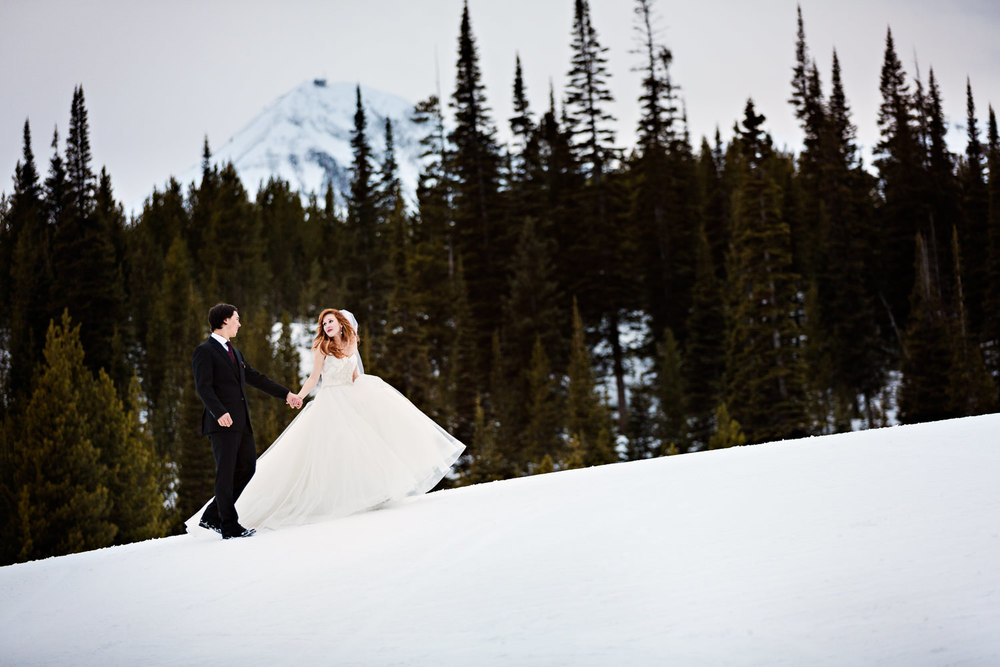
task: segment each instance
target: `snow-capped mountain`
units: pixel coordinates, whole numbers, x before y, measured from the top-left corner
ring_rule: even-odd
[[[220,165],[232,162],[249,192],[253,193],[273,175],[283,179],[304,196],[314,192],[321,200],[331,182],[340,202],[349,188],[352,159],[351,136],[354,126],[357,83],[328,83],[324,78],[305,82],[280,97],[225,143],[217,148],[210,143],[213,163]],[[421,165],[418,128],[410,119],[413,104],[399,97],[361,85],[360,89],[366,120],[366,132],[377,167],[381,163],[385,148],[385,120],[391,120],[400,179],[406,199],[412,202]],[[178,178],[182,184],[200,180],[201,165],[194,165]]]

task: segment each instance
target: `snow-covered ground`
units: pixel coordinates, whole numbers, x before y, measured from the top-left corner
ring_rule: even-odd
[[[569,471],[438,492],[346,519],[258,534],[250,539],[221,542],[214,534],[188,535],[0,568],[0,663],[7,665],[789,665],[998,665],[1000,656],[1000,414],[981,417],[828,436]]]

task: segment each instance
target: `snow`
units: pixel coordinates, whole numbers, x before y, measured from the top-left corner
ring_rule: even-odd
[[[231,161],[251,195],[273,175],[282,178],[305,197],[313,192],[322,203],[328,182],[332,184],[341,204],[348,190],[353,154],[350,143],[356,109],[356,83],[327,83],[323,80],[309,80],[281,96],[220,147],[210,144],[212,164],[221,165]],[[385,118],[391,119],[400,180],[405,198],[413,203],[422,162],[420,141],[422,130],[410,120],[414,104],[399,97],[361,85],[362,104],[366,115],[366,134],[373,151],[375,169],[380,167],[385,151]],[[201,163],[190,167],[176,179],[182,184],[201,182]]]
[[[325,664],[348,665],[889,665],[1000,665],[1000,446],[1000,414],[835,435],[554,473],[438,492],[336,521],[260,533],[251,539],[226,541],[204,532],[0,568],[0,663],[15,665],[92,665]]]

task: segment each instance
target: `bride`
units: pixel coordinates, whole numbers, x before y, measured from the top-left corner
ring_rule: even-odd
[[[437,425],[395,389],[376,376],[364,374],[359,360],[357,331],[343,311],[327,309],[320,313],[318,331],[313,343],[314,359],[312,372],[297,395],[304,398],[323,380],[315,397],[257,460],[256,472],[235,504],[240,520],[245,525],[268,528],[308,523],[343,516],[369,509],[393,500],[430,491],[445,475],[464,450],[464,445]],[[191,532],[198,525],[201,510],[185,523]]]

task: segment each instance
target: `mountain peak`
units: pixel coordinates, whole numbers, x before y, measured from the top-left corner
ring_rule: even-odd
[[[279,97],[211,154],[211,161],[218,165],[232,162],[247,189],[252,193],[273,176],[283,179],[304,196],[314,193],[321,199],[330,183],[342,202],[349,189],[350,172],[353,156],[350,144],[356,108],[356,96],[359,88],[366,117],[366,132],[377,165],[381,161],[385,148],[385,120],[391,120],[400,179],[406,199],[413,201],[421,165],[418,127],[409,119],[414,105],[401,97],[356,83],[342,82],[329,83],[324,77],[306,81]],[[186,171],[178,180],[183,183],[199,180],[201,167],[197,165]]]

